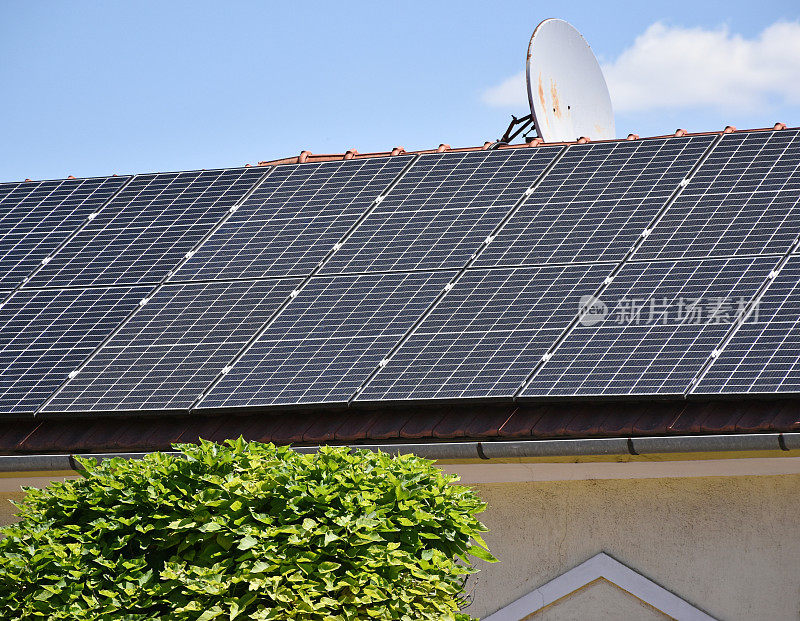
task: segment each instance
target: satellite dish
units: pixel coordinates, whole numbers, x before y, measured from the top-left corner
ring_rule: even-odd
[[[541,22],[534,31],[529,43],[526,71],[528,94],[532,117],[539,137],[548,142],[573,141],[583,137],[599,140],[615,138],[615,123],[609,92],[599,64],[586,40],[574,27],[565,21],[551,18]]]

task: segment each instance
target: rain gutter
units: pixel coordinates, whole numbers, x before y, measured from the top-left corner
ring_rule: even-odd
[[[636,437],[581,439],[419,443],[415,444],[382,444],[348,445],[352,449],[365,449],[393,454],[412,453],[432,460],[453,462],[477,460],[483,461],[517,459],[604,456],[640,456],[675,453],[725,453],[800,450],[800,433],[769,433],[692,436]],[[74,455],[64,454],[47,455],[12,455],[0,456],[0,473],[43,472],[76,472],[80,470]],[[80,455],[100,461],[112,458],[142,459],[148,452],[135,453],[93,453]],[[294,447],[296,451],[306,454],[318,451],[318,446]],[[178,451],[165,454],[180,455]]]

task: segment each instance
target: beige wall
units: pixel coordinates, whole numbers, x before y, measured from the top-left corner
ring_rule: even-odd
[[[474,604],[467,611],[474,616],[482,616],[497,610],[602,551],[719,619],[798,619],[800,608],[800,475],[763,476],[505,483],[475,485],[476,489],[489,506],[482,519],[491,531],[485,536],[490,549],[502,562],[491,565],[481,563]],[[593,618],[601,601],[584,592],[569,604],[569,616]]]

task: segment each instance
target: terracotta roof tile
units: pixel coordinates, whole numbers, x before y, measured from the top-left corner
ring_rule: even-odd
[[[709,402],[603,403],[563,403],[512,405],[507,404],[404,408],[338,412],[294,411],[271,415],[264,414],[167,417],[98,418],[93,420],[44,419],[39,421],[0,421],[0,453],[124,452],[166,450],[175,442],[195,442],[200,438],[217,441],[242,436],[246,439],[279,444],[375,443],[411,440],[418,442],[440,442],[455,439],[487,440],[491,439],[624,437],[649,435],[787,432],[800,430],[800,400],[736,400]]]
[[[466,436],[468,431],[471,427],[476,414],[467,412],[462,409],[448,409],[444,414],[441,419],[432,430],[432,438],[449,439],[462,438]]]
[[[351,159],[358,159],[393,156],[401,154],[423,154],[440,153],[446,151],[461,152],[468,151],[485,150],[495,143],[486,142],[480,146],[453,148],[445,144],[440,144],[438,148],[412,151],[407,151],[402,147],[396,147],[391,150],[380,152],[360,153],[355,149],[351,149],[343,153],[327,154],[314,154],[304,149],[299,155],[271,160],[258,162],[258,166],[310,163]],[[726,126],[722,131],[706,132],[696,132],[690,133],[683,129],[678,129],[672,134],[649,137],[643,139],[656,139],[660,138],[707,135],[726,133],[734,133],[769,131],[779,131],[787,128],[786,124],[778,122],[771,127],[739,130],[732,126]],[[494,148],[501,149],[534,148],[540,146],[547,146],[571,144],[583,144],[591,141],[589,138],[583,137],[575,141],[547,143],[538,138],[526,143],[514,144],[499,144]],[[630,134],[625,138],[590,142],[623,142],[627,140],[641,140],[638,134]]]
[[[400,437],[409,439],[428,438],[433,437],[434,430],[442,420],[444,416],[443,412],[428,411],[424,412],[419,412],[415,415],[410,417],[404,425],[400,429]]]
[[[531,437],[533,433],[532,430],[544,414],[544,409],[540,407],[536,407],[527,406],[515,409],[510,416],[504,423],[499,431],[500,435],[505,438],[524,438]]]
[[[334,439],[338,442],[355,442],[369,438],[369,432],[375,421],[377,415],[358,412],[350,415],[335,432]]]

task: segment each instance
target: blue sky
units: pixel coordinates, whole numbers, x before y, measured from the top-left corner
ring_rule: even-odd
[[[297,2],[31,2],[4,0],[0,5],[0,120],[0,181],[233,166],[296,154],[304,148],[316,153],[385,150],[397,145],[412,149],[480,144],[501,134],[512,112],[525,115],[523,83],[519,82],[529,36],[541,18],[560,17],[574,24],[586,37],[606,69],[617,111],[617,134],[655,135],[683,127],[691,131],[767,126],[778,120],[800,126],[800,4],[794,0],[706,2],[546,2]]]

